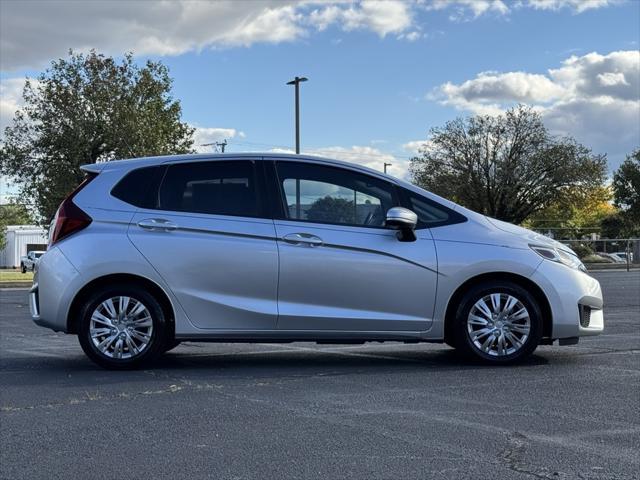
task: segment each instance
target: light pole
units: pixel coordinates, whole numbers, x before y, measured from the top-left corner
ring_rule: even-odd
[[[386,175],[387,171],[387,166],[392,166],[392,164],[390,163],[386,163],[385,161],[384,166],[384,172]]]
[[[296,142],[296,154],[300,154],[300,141],[299,118],[299,84],[308,80],[306,77],[300,77],[296,76],[292,81],[287,82],[287,85],[295,85],[295,120]]]

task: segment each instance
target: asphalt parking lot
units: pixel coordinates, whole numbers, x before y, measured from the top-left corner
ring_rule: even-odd
[[[30,322],[25,290],[0,291],[0,477],[4,479],[111,478],[307,478],[311,479],[364,478],[619,479],[640,478],[640,272],[607,271],[594,273],[604,286],[606,333],[599,337],[583,339],[577,347],[541,346],[526,364],[504,368],[477,366],[461,361],[449,347],[437,345],[372,344],[363,346],[339,346],[307,344],[185,344],[163,357],[153,369],[114,373],[97,368],[85,358],[74,336],[57,335]]]

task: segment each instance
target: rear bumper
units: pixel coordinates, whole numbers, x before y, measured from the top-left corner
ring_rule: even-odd
[[[557,339],[595,335],[600,334],[604,329],[603,299],[600,285],[598,281],[586,273],[549,261],[543,261],[531,278],[535,282],[542,288],[550,304],[553,319],[552,338]]]
[[[29,306],[32,318],[37,325],[49,328],[55,331],[67,332],[67,310],[77,289],[76,283],[80,280],[80,275],[58,248],[54,247],[40,258],[34,277],[34,282],[29,294]]]

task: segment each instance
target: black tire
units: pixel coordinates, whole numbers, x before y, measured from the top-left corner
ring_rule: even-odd
[[[91,293],[80,310],[78,333],[79,342],[86,355],[96,364],[107,369],[132,369],[151,362],[163,353],[166,345],[167,320],[160,304],[154,296],[145,289],[135,284],[122,284],[122,285],[103,287]],[[105,300],[120,296],[125,296],[142,303],[149,313],[152,321],[152,327],[150,339],[142,351],[129,358],[114,358],[103,353],[94,343],[90,334],[91,317],[98,306]]]
[[[490,281],[473,287],[463,295],[455,314],[453,329],[453,343],[460,353],[469,358],[489,364],[509,364],[518,362],[526,358],[538,347],[542,334],[542,316],[540,307],[534,297],[523,287],[515,283],[507,281]],[[477,302],[484,298],[496,293],[501,295],[502,300],[506,303],[507,295],[516,299],[525,307],[529,317],[529,333],[525,341],[513,352],[499,355],[487,353],[477,346],[472,339],[468,328],[497,328],[497,323],[490,326],[469,327],[467,322],[472,309]],[[482,340],[489,339],[490,335],[481,337]],[[499,332],[494,334],[500,336]]]
[[[26,274],[27,270],[26,266],[23,264],[21,264],[21,272],[22,274]]]

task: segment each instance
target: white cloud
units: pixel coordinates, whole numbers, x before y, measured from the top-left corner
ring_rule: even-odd
[[[25,78],[6,78],[4,79],[0,79],[0,138],[2,138],[5,128],[10,125],[15,113],[22,105],[22,93],[25,82]]]
[[[580,142],[592,147],[595,151],[608,153],[613,167],[628,153],[640,144],[640,51],[614,51],[606,55],[591,53],[566,59],[559,68],[549,70],[545,75],[522,72],[509,72],[505,73],[487,72],[478,74],[475,78],[457,85],[450,82],[445,83],[430,93],[428,97],[461,110],[484,114],[497,114],[516,103],[528,103],[541,112],[546,123],[554,133],[572,135]]]
[[[437,0],[408,2],[393,0],[245,0],[241,1],[145,0],[112,1],[104,0],[83,1],[69,0],[1,1],[0,30],[3,39],[0,45],[0,67],[3,71],[43,67],[49,60],[65,56],[69,48],[80,51],[94,48],[106,54],[117,55],[132,51],[137,55],[176,55],[210,48],[247,47],[256,43],[278,43],[295,41],[309,36],[313,32],[335,27],[347,31],[371,31],[382,38],[391,35],[398,39],[413,41],[426,36],[418,19],[418,12],[448,9],[452,20],[471,19],[490,14],[501,16],[507,15],[515,8],[531,8],[553,10],[569,8],[577,13],[618,3],[618,0],[520,0],[515,3],[504,0]]]
[[[601,8],[613,5],[619,4],[624,0],[519,0],[515,1],[511,0],[433,0],[426,3],[424,7],[427,10],[443,10],[447,9],[453,12],[449,16],[450,20],[454,21],[469,20],[477,18],[484,15],[491,14],[502,16],[508,15],[514,9],[531,8],[539,10],[544,10],[555,11],[563,9],[568,9],[578,14],[588,10]]]
[[[621,3],[621,0],[528,0],[527,2],[528,6],[542,10],[559,10],[565,8],[571,9],[578,13],[593,9],[601,8]]]
[[[392,33],[400,34],[412,26],[411,3],[385,0],[378,1],[374,0],[365,0],[361,2],[344,5],[333,4],[314,9],[309,15],[307,21],[319,31],[323,31],[333,24],[339,24],[344,31],[359,30],[370,30],[382,37]]]
[[[200,1],[178,0],[169,1],[149,0],[133,0],[125,2],[58,0],[35,0],[27,2],[3,2],[0,24],[3,39],[0,49],[1,70],[39,67],[51,59],[64,56],[69,48],[82,51],[95,48],[108,54],[121,54],[129,50],[138,55],[176,55],[208,48],[247,46],[257,43],[278,43],[297,40],[310,34],[312,29],[323,30],[335,24],[344,30],[369,30],[382,37],[391,34],[402,34],[411,29],[413,23],[412,4],[394,1],[330,2],[314,0],[300,2],[292,0]]]
[[[403,144],[401,147],[412,155],[418,155],[424,147],[427,147],[431,145],[431,142],[428,140],[414,140],[416,141],[411,141]]]
[[[466,81],[459,85],[448,82],[438,88],[440,93],[456,106],[458,101],[473,102],[485,105],[502,100],[506,97],[514,101],[525,102],[539,101],[546,102],[560,98],[564,93],[564,88],[545,76],[520,72],[499,73],[495,72],[482,72],[475,79]]]
[[[200,153],[206,153],[215,151],[215,147],[209,144],[237,138],[244,138],[245,136],[244,132],[231,128],[202,127],[194,126],[195,130],[194,135],[194,149]]]
[[[465,18],[467,12],[470,12],[474,18],[490,12],[496,13],[502,15],[509,13],[509,9],[503,0],[434,0],[426,5],[426,10],[442,10],[450,8],[454,8],[454,12],[450,17],[451,20],[460,20]]]
[[[394,1],[372,0],[365,0],[357,8],[354,4],[347,9],[343,10],[342,19],[343,28],[348,31],[350,30],[365,29],[375,31],[381,38],[391,33],[401,33],[412,25],[412,18],[409,5],[406,3]]]

